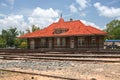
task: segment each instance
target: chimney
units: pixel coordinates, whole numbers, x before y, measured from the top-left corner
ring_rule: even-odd
[[[73,21],[72,17],[71,19],[70,17],[70,21]]]

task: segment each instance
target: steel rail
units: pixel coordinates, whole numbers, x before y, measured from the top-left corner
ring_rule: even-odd
[[[66,77],[58,76],[51,75],[43,74],[39,73],[41,74],[37,73],[27,72],[20,71],[10,70],[4,69],[0,69],[0,71],[4,71],[17,73],[25,74],[34,75],[46,77],[49,77],[57,79],[61,79],[64,80],[62,79],[67,80],[86,80],[84,79],[78,79]]]

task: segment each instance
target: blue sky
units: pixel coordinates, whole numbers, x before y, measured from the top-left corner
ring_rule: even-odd
[[[119,19],[120,21],[120,0],[0,0],[0,31],[3,29],[7,29],[10,27],[16,27],[20,30],[24,30],[28,28],[30,28],[30,26],[34,24],[39,27],[41,28],[46,27],[52,23],[53,22],[55,22],[59,19],[61,12],[66,22],[67,21],[71,18],[74,20],[80,20],[87,25],[91,25],[100,29],[104,29],[106,24],[113,20],[114,19]]]

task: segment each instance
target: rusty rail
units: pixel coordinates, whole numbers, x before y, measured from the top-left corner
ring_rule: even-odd
[[[0,54],[0,59],[7,60],[24,60],[22,59],[27,60],[31,60],[29,59],[34,60],[52,60],[67,61],[77,61],[92,62],[113,62],[111,63],[115,62],[120,63],[120,52],[116,51],[117,52],[111,51],[84,51],[78,52],[80,51],[76,52],[78,51],[72,52],[46,52],[48,51],[38,53],[34,52],[33,54],[34,49],[32,52],[33,53],[28,53],[29,51],[27,52],[25,49],[23,52],[24,53],[18,52],[21,50],[16,50],[14,54],[14,50],[9,50],[11,51],[10,53],[8,49],[8,51],[1,53]],[[102,58],[110,59],[112,59],[110,60],[105,60]],[[116,60],[112,60],[113,59],[117,59]],[[24,51],[25,51],[26,51],[25,53]],[[17,52],[19,53],[16,53]]]
[[[59,76],[49,75],[45,74],[41,74],[28,72],[16,71],[12,70],[0,69],[2,71],[12,72],[17,73],[25,74],[34,75],[46,77],[50,77],[53,78],[58,79],[71,80],[85,80],[83,79],[78,79],[65,77]]]

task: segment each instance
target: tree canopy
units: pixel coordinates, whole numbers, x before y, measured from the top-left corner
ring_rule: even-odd
[[[26,31],[26,33],[30,33],[36,31],[36,30],[40,30],[41,29],[33,24],[31,27],[32,28],[27,28]]]
[[[6,41],[6,45],[9,46],[14,46],[15,42],[14,44],[14,41],[18,34],[17,28],[13,28],[11,27],[10,29],[6,30],[2,30],[2,38]]]
[[[106,25],[106,30],[105,30],[108,34],[107,38],[110,39],[120,39],[120,20],[113,20]]]
[[[20,36],[25,34],[26,33],[34,32],[35,31],[40,29],[40,28],[34,25],[32,25],[31,28],[26,29],[26,32],[22,31],[18,31],[16,27],[10,27],[10,28],[5,30],[4,28],[2,31],[0,37],[0,48],[14,47],[21,48],[26,48],[27,46],[27,44],[26,39],[21,39],[17,38],[18,34]]]

